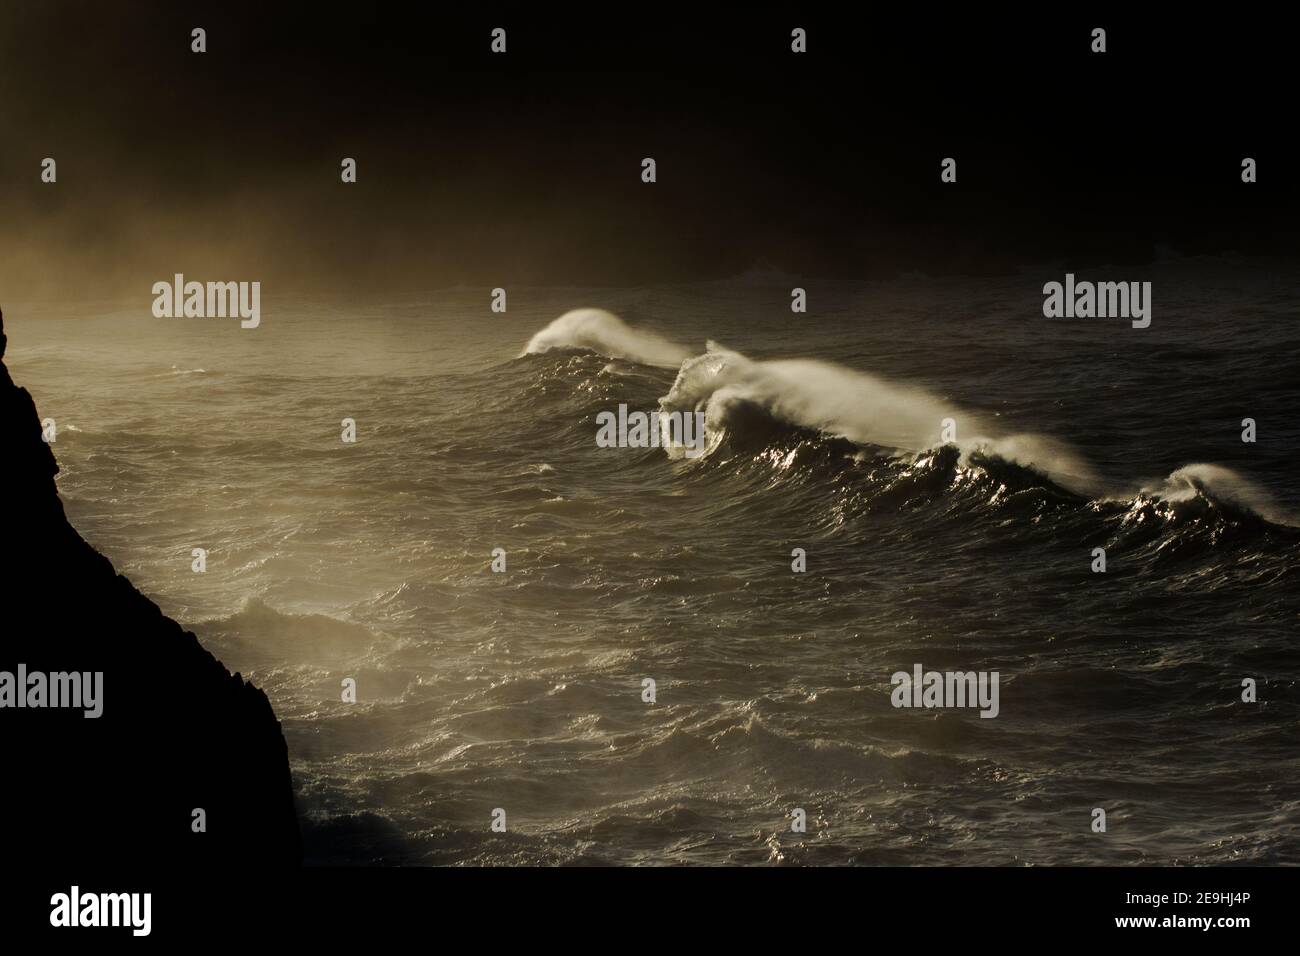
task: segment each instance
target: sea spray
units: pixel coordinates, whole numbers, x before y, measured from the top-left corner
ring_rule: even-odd
[[[855,443],[917,453],[949,442],[958,446],[966,457],[975,452],[994,455],[1041,472],[1063,486],[1081,493],[1096,493],[1102,485],[1089,466],[1065,443],[1051,437],[1032,434],[1001,434],[989,423],[919,388],[894,384],[872,375],[815,359],[755,361],[710,341],[705,354],[686,361],[660,406],[670,410],[705,406],[710,422],[725,423],[732,405],[747,402],[790,424],[845,438]],[[952,421],[961,429],[958,437],[949,440],[944,434],[944,421]]]
[[[602,309],[582,308],[567,312],[534,335],[521,354],[535,354],[558,348],[586,348],[605,356],[674,369],[691,356],[691,350],[654,333],[630,327],[616,316]]]
[[[1138,495],[1178,503],[1202,493],[1243,508],[1274,524],[1295,526],[1300,520],[1275,503],[1267,492],[1230,468],[1209,464],[1188,464],[1155,485],[1105,483],[1068,442],[1046,434],[1004,431],[990,422],[915,386],[897,384],[875,375],[817,359],[753,360],[710,339],[703,354],[693,355],[686,348],[659,335],[632,327],[601,308],[568,311],[532,337],[523,354],[535,354],[558,348],[584,348],[606,356],[665,368],[679,367],[674,383],[659,401],[661,419],[676,412],[703,412],[710,428],[705,455],[717,444],[741,404],[759,408],[776,420],[861,444],[916,456],[947,443],[958,448],[962,467],[996,457],[1041,475],[1067,491],[1098,501],[1130,500]]]

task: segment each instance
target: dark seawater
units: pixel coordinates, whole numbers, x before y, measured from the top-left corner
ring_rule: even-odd
[[[264,686],[284,724],[311,863],[539,863],[1036,864],[1300,862],[1300,550],[1296,444],[1300,441],[1300,273],[1220,260],[1172,260],[1150,268],[1098,270],[1102,279],[1152,279],[1155,317],[1145,331],[1119,319],[1045,320],[1040,288],[1067,268],[1004,278],[818,282],[764,276],[673,288],[510,290],[510,312],[494,316],[483,290],[436,293],[418,301],[343,303],[265,295],[260,330],[218,320],[153,320],[147,297],[129,306],[6,307],[13,376],[59,424],[60,489],[75,527],[231,667]],[[655,410],[708,409],[709,451],[694,460],[651,449],[596,448],[596,414],[619,406]],[[1000,714],[893,708],[890,675],[919,663],[927,669],[1000,672]],[[539,354],[519,354],[558,315],[585,306],[621,316],[551,329]],[[790,286],[809,288],[809,314],[789,312]],[[190,572],[190,548],[209,549],[207,573]],[[359,443],[340,442],[340,419],[357,419]],[[1108,833],[1090,833],[1092,808],[1107,809]],[[807,810],[808,833],[789,832],[793,807]],[[958,440],[942,444],[939,418],[952,415]],[[791,573],[791,549],[807,550],[808,572]],[[359,702],[340,700],[342,678],[356,678]],[[489,571],[494,547],[507,550],[507,573]],[[1240,702],[1245,677],[1258,681],[1258,703]],[[495,807],[507,810],[508,833],[489,831]],[[1258,442],[1241,442],[1244,417],[1257,420]],[[1095,547],[1107,550],[1107,573],[1091,573]],[[645,677],[657,681],[656,703],[641,701]]]

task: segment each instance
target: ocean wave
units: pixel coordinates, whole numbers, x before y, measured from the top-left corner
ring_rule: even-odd
[[[196,632],[239,646],[231,648],[241,660],[247,658],[249,664],[280,660],[319,663],[362,659],[380,640],[380,636],[361,625],[322,614],[293,614],[276,609],[258,597],[249,597],[237,612],[226,616],[195,622]]]
[[[1086,460],[1066,442],[1050,435],[1011,431],[919,387],[896,383],[872,374],[816,359],[753,359],[710,340],[703,354],[693,355],[676,343],[629,326],[615,315],[595,308],[569,311],[534,336],[524,355],[557,349],[585,349],[607,357],[678,370],[675,380],[658,402],[661,412],[705,412],[706,444],[698,462],[744,450],[780,473],[806,475],[809,468],[834,476],[864,455],[885,461],[884,481],[873,501],[874,506],[899,505],[934,496],[959,485],[974,489],[992,504],[1007,504],[1018,492],[1039,491],[1038,506],[1057,501],[1145,509],[1169,523],[1186,523],[1191,515],[1229,521],[1255,517],[1273,525],[1300,526],[1262,487],[1224,465],[1186,464],[1155,485],[1118,485],[1101,479]],[[944,435],[946,425],[957,434]]]
[[[1044,473],[1061,486],[1083,493],[1099,491],[1103,486],[1090,467],[1061,440],[1034,434],[1000,434],[990,423],[919,388],[895,384],[878,377],[819,360],[806,359],[755,361],[710,341],[706,354],[685,361],[670,391],[660,402],[664,410],[704,410],[709,429],[726,428],[732,409],[739,403],[760,407],[779,420],[863,445],[915,453],[952,443],[966,456],[974,453],[995,456]],[[944,441],[945,422],[950,420],[958,434],[952,442]]]
[[[1266,490],[1233,470],[1223,466],[1195,462],[1177,469],[1157,485],[1142,488],[1143,494],[1174,505],[1198,501],[1211,501],[1220,505],[1232,506],[1241,511],[1258,516],[1273,524],[1295,527],[1300,525],[1295,515],[1280,507]]]
[[[565,313],[533,336],[521,355],[538,354],[554,349],[571,348],[588,349],[609,358],[630,360],[641,364],[672,368],[678,366],[693,354],[689,349],[652,332],[633,328],[611,313],[596,308],[581,308]]]

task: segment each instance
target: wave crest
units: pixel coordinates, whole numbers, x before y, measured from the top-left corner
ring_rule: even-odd
[[[692,355],[690,350],[655,333],[632,328],[612,313],[596,308],[583,308],[566,312],[532,337],[521,355],[536,354],[560,348],[588,349],[608,357],[668,368],[678,367]]]
[[[855,442],[914,454],[943,445],[944,419],[953,419],[959,436],[955,444],[966,459],[973,453],[995,456],[1044,473],[1065,488],[1082,493],[1096,493],[1102,485],[1089,466],[1063,441],[1037,434],[999,434],[990,423],[917,387],[894,384],[873,375],[814,359],[756,361],[709,341],[707,353],[684,362],[672,387],[659,403],[666,410],[705,410],[710,430],[725,427],[739,405],[756,406],[788,424]]]
[[[1297,526],[1300,522],[1278,505],[1267,491],[1230,468],[1206,463],[1194,463],[1179,468],[1158,484],[1142,488],[1143,494],[1175,505],[1202,499],[1229,504],[1277,525]]]
[[[989,476],[1008,492],[1036,489],[1053,497],[1063,494],[1142,509],[1162,506],[1171,516],[1206,501],[1256,516],[1274,525],[1299,526],[1300,520],[1279,507],[1264,489],[1227,467],[1196,462],[1177,469],[1157,485],[1138,487],[1135,483],[1107,488],[1091,467],[1066,441],[1036,433],[1006,433],[989,421],[919,387],[892,383],[878,376],[815,359],[755,360],[710,340],[703,354],[691,354],[686,348],[656,334],[632,328],[611,313],[598,309],[577,309],[564,314],[534,336],[523,354],[534,354],[558,348],[584,348],[609,357],[678,370],[675,380],[659,401],[661,412],[706,412],[706,459],[720,449],[784,447],[779,463],[787,472],[797,459],[820,460],[827,455],[841,464],[848,456],[833,444],[842,441],[895,459],[907,480],[898,482],[900,495],[919,480],[928,487],[970,469]],[[956,423],[956,441],[944,442],[945,418]],[[785,429],[809,433],[801,439]]]

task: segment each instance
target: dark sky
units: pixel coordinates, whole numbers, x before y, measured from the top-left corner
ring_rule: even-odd
[[[49,4],[0,14],[0,295],[111,297],[182,270],[198,278],[259,278],[292,287],[425,288],[459,284],[640,284],[730,276],[758,262],[807,276],[868,277],[908,271],[979,273],[1020,268],[1029,260],[1064,259],[1067,265],[1143,262],[1158,243],[1186,252],[1233,250],[1270,256],[1297,252],[1293,61],[1284,24],[1261,12],[1138,19],[1124,12],[958,14],[927,6],[910,15],[853,12],[841,4],[708,13],[703,6],[604,5],[598,13],[476,5],[470,14],[447,14],[436,4],[268,12],[251,3]],[[958,159],[958,183],[941,184],[938,163],[946,155]],[[809,53],[788,52],[793,26],[808,29]],[[358,184],[338,181],[343,156],[359,160]],[[1260,182],[1240,183],[1242,156],[1258,159]],[[1108,28],[1108,53],[1089,52],[1092,27]],[[507,29],[507,55],[488,52],[492,27]],[[193,26],[208,30],[208,53],[189,52]],[[44,156],[58,160],[58,184],[38,180]],[[640,182],[640,159],[658,161],[658,183]]]

